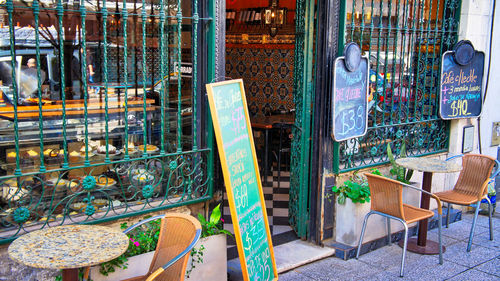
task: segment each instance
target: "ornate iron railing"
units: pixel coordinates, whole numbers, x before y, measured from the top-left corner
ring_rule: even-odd
[[[202,117],[200,107],[204,101],[200,86],[202,80],[199,69],[203,69],[200,62],[212,56],[207,41],[213,21],[213,11],[200,11],[200,7],[211,7],[197,1],[166,0],[134,2],[128,1],[91,0],[87,1],[40,0],[26,1],[8,0],[0,5],[3,23],[0,27],[0,87],[3,97],[0,108],[0,243],[6,243],[25,232],[45,227],[71,223],[95,223],[207,200],[212,197],[212,150],[208,135],[209,119]],[[203,76],[209,83],[211,70],[206,70],[209,74]]]
[[[404,142],[409,154],[415,156],[446,151],[448,146],[448,122],[442,121],[438,115],[439,100],[440,58],[443,52],[453,47],[457,37],[461,0],[424,1],[410,0],[383,1],[363,0],[346,1],[344,18],[345,42],[353,41],[359,44],[364,54],[370,57],[370,85],[368,131],[365,136],[338,143],[339,157],[336,172],[342,172],[387,163],[387,146],[389,142],[397,154]]]

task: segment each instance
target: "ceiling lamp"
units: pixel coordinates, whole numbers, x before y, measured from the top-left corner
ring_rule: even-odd
[[[269,33],[272,38],[277,35],[279,29],[281,29],[286,22],[286,8],[279,8],[279,0],[269,0],[269,7],[265,8],[264,15],[264,25],[269,28]]]

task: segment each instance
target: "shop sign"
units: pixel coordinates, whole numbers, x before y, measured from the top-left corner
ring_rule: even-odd
[[[234,232],[244,280],[278,280],[278,277],[274,254],[258,167],[245,94],[242,79],[220,82],[207,85],[207,91],[224,179],[234,228]]]
[[[335,141],[341,141],[365,135],[367,130],[368,108],[368,96],[369,84],[368,80],[369,66],[369,61],[367,56],[361,56],[361,52],[358,45],[354,43],[349,43],[344,50],[344,55],[335,59],[334,66],[332,98],[332,103],[333,107],[332,112],[332,136]]]
[[[483,97],[482,93],[483,91],[482,87],[484,63],[484,53],[475,50],[469,41],[459,41],[453,50],[445,52],[442,57],[442,64],[440,92],[440,114],[441,118],[446,120],[464,118],[471,118],[480,116],[482,109]]]

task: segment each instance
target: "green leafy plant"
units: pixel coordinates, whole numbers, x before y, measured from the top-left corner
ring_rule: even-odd
[[[134,256],[149,252],[155,250],[158,241],[161,224],[161,219],[157,219],[159,220],[154,220],[138,227],[138,228],[127,234],[129,238],[129,246],[126,252],[117,258],[107,262],[101,264],[100,267],[99,272],[105,276],[108,276],[109,273],[114,272],[116,267],[126,269],[127,265],[128,258]],[[126,222],[120,225],[120,229],[126,229],[128,226]],[[144,218],[145,220],[151,216],[148,216]]]
[[[345,204],[346,198],[350,198],[353,203],[361,203],[370,202],[370,190],[367,182],[364,177],[359,175],[355,172],[348,180],[344,181],[343,185],[339,186],[333,186],[332,190],[337,196],[337,202],[340,204]],[[381,175],[380,171],[376,169],[372,169],[372,174]]]
[[[223,229],[223,221],[221,215],[220,204],[218,204],[213,210],[210,216],[208,221],[206,220],[202,214],[198,214],[198,220],[200,221],[202,228],[202,232],[201,236],[202,238],[214,235],[223,234],[225,234],[231,236],[233,235],[228,231]]]
[[[109,273],[116,271],[116,268],[126,269],[128,258],[155,250],[158,241],[161,224],[161,218],[144,224],[127,234],[129,238],[129,246],[126,252],[117,258],[113,260],[103,263],[100,266],[99,272],[107,277]],[[232,237],[232,234],[223,228],[220,204],[215,207],[210,216],[208,221],[200,214],[198,214],[198,218],[202,227],[202,231],[201,238],[223,233]],[[203,263],[203,252],[205,249],[203,245],[198,248],[193,248],[191,252],[192,261],[191,266],[187,271],[187,278],[196,265],[197,264]],[[128,227],[127,223],[123,223],[119,226],[124,230]],[[148,216],[143,218],[146,219],[151,216]]]
[[[388,143],[387,146],[387,155],[390,162],[392,166],[390,172],[396,180],[409,184],[411,178],[413,174],[413,170],[404,168],[404,167],[397,165],[391,148],[390,143]],[[406,156],[406,146],[404,141],[402,142],[399,158],[405,158]]]

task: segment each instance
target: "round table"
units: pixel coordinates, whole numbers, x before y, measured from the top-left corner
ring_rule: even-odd
[[[10,244],[8,251],[10,258],[22,264],[32,267],[50,269],[63,269],[63,280],[78,280],[78,268],[86,267],[96,265],[113,259],[121,255],[127,250],[129,243],[128,237],[121,231],[102,226],[94,225],[65,225],[63,226],[51,227],[31,232],[20,237]]]
[[[410,157],[406,158],[402,158],[396,159],[396,164],[409,169],[423,172],[422,189],[428,192],[431,192],[432,182],[432,177],[433,173],[448,173],[457,172],[463,169],[461,165],[453,161],[448,161],[432,158],[423,158]],[[417,238],[412,238],[408,239],[408,244],[407,249],[410,251],[422,254],[439,254],[439,245],[436,241],[427,240],[428,218],[419,222],[418,234]],[[422,193],[421,197],[420,208],[428,210],[430,205],[430,197],[428,194]],[[443,245],[443,253],[445,249]]]

